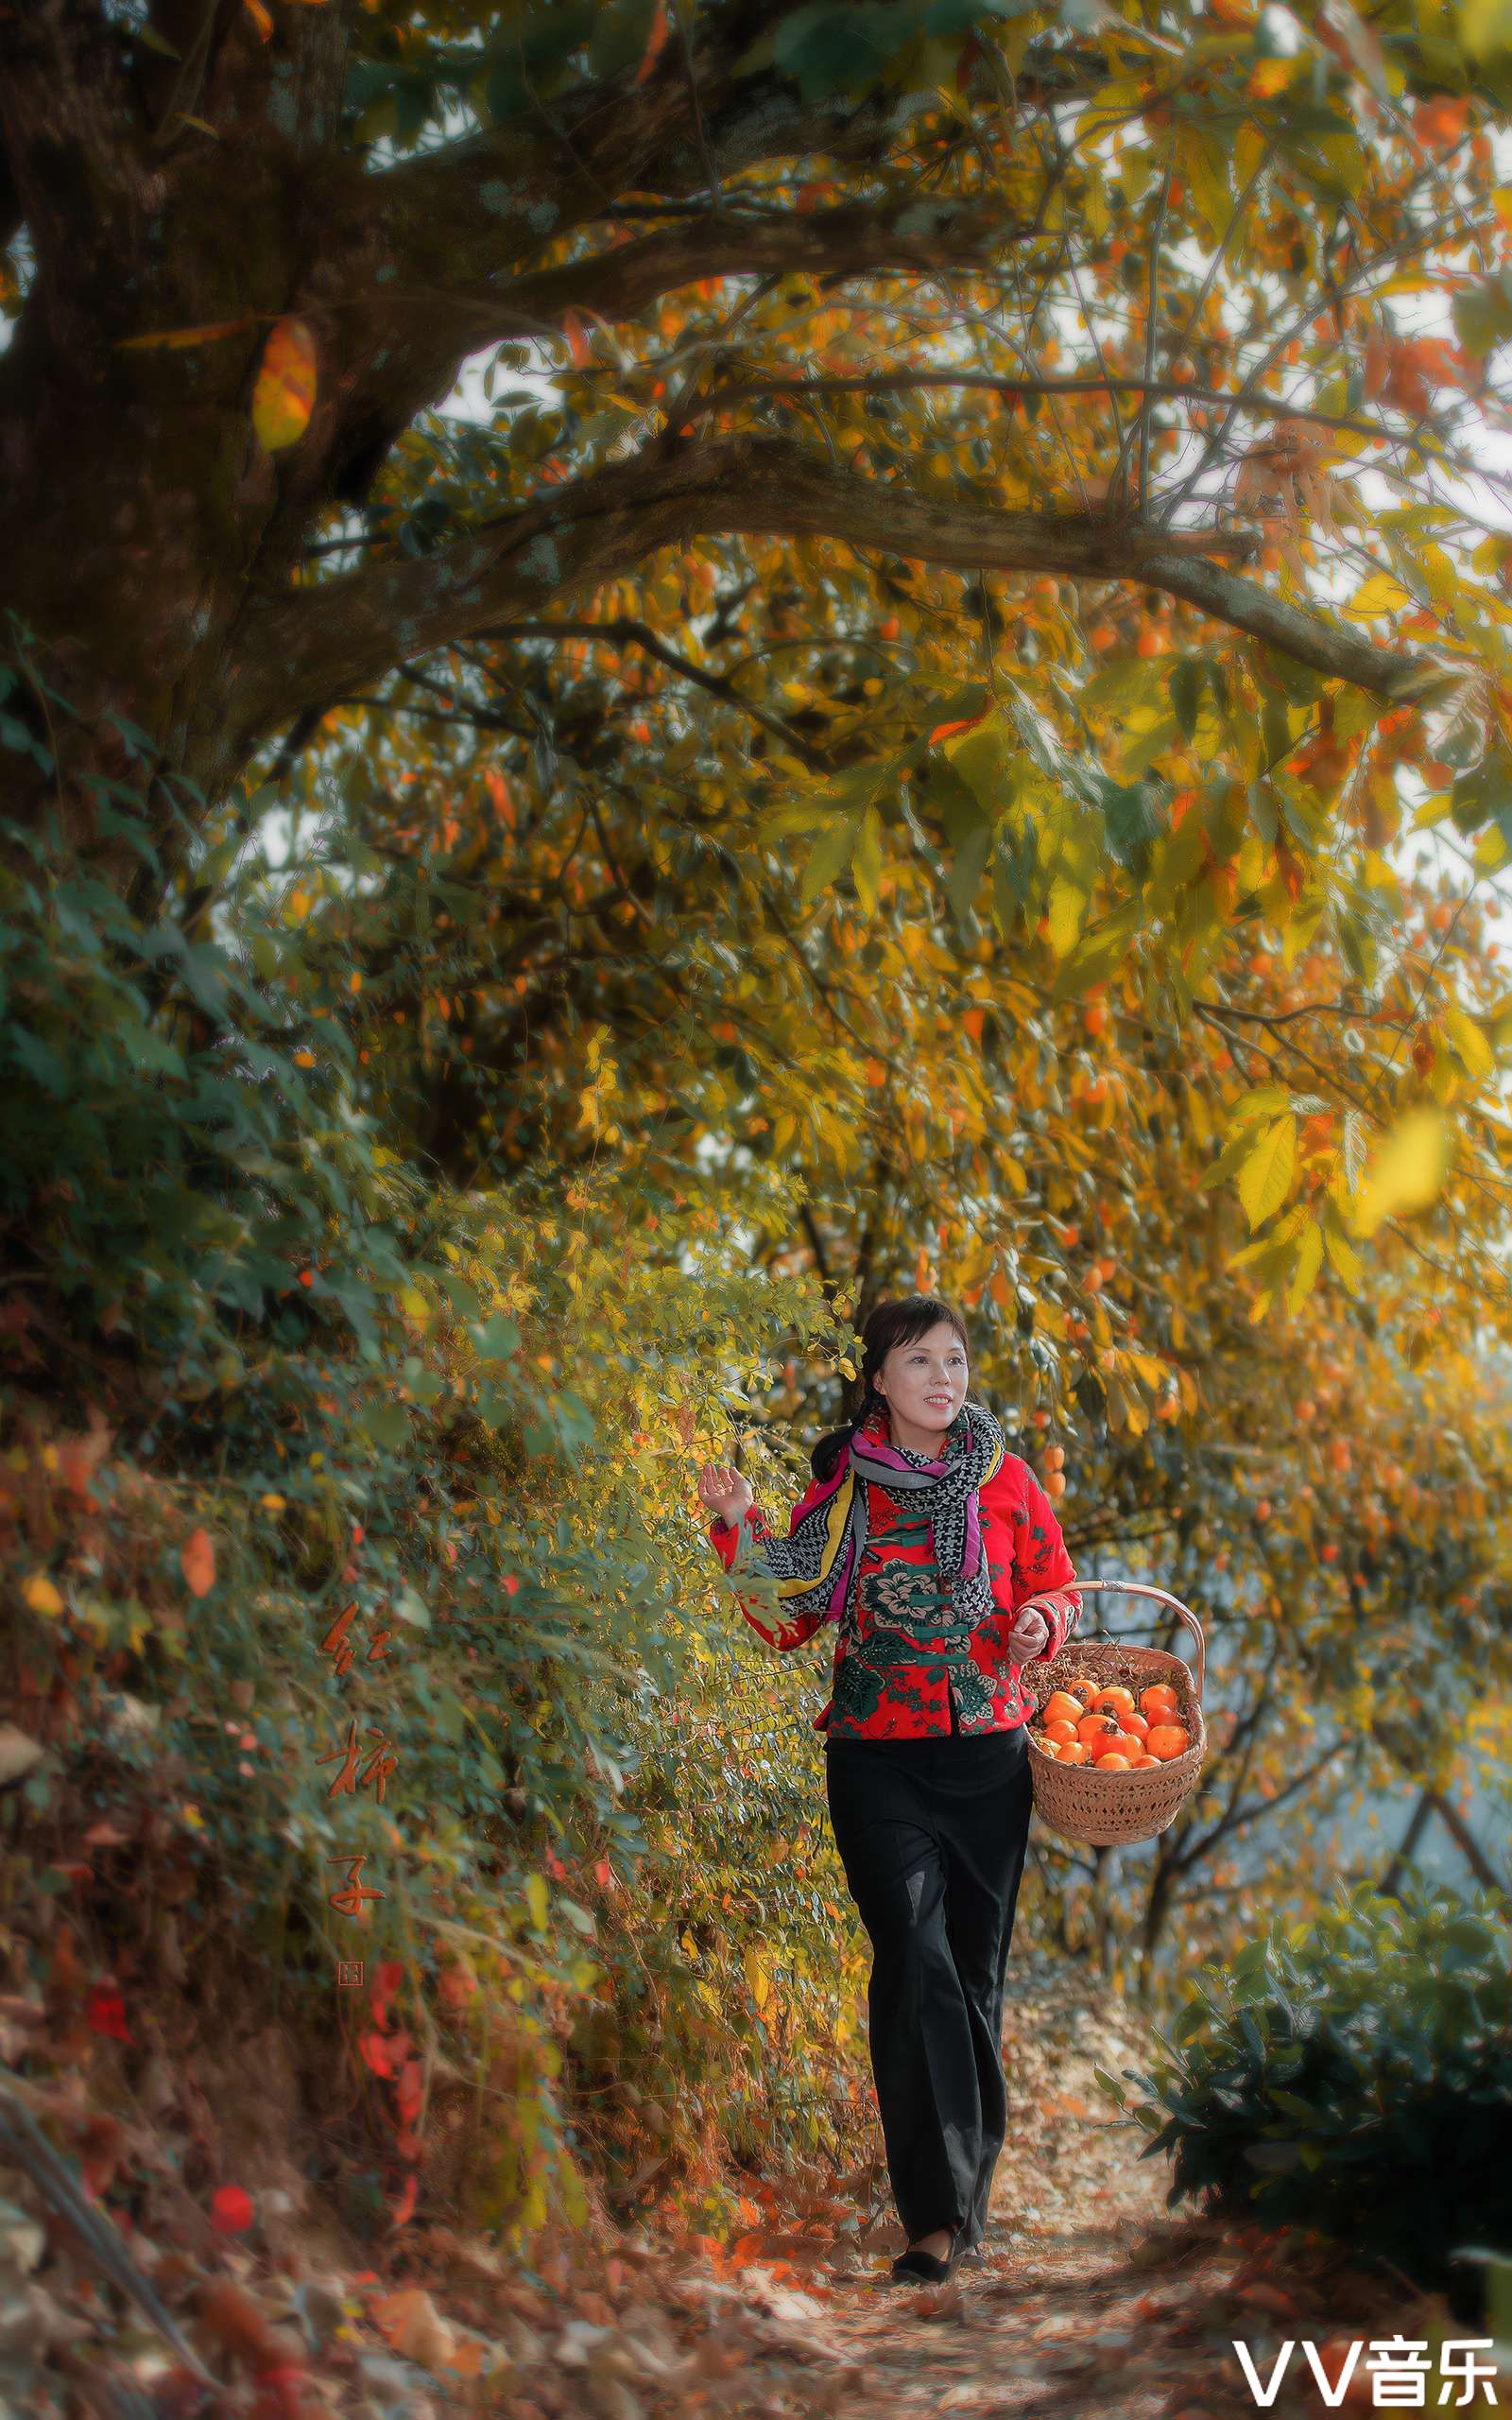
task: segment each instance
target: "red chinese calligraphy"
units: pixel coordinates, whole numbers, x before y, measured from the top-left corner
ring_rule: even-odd
[[[328,1793],[328,1798],[342,1792],[354,1792],[376,1776],[376,1794],[380,1804],[384,1800],[387,1778],[397,1767],[397,1755],[380,1726],[369,1726],[369,1736],[377,1737],[381,1745],[372,1752],[366,1768],[359,1776],[356,1771],[361,1752],[357,1744],[357,1726],[353,1716],[350,1721],[346,1744],[317,1759],[321,1764],[341,1759],[341,1770],[335,1778]]]

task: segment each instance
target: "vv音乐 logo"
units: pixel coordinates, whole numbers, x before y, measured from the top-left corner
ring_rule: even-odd
[[[1494,2339],[1446,2340],[1439,2348],[1438,2369],[1431,2368],[1429,2342],[1400,2336],[1368,2340],[1372,2359],[1364,2365],[1371,2383],[1370,2401],[1375,2408],[1426,2408],[1430,2381],[1440,2382],[1435,2406],[1459,2409],[1478,2402],[1481,2388],[1493,2407],[1498,2399],[1491,2380],[1498,2375],[1495,2362],[1476,2360],[1475,2355],[1492,2351]],[[1351,2340],[1342,2357],[1325,2364],[1312,2340],[1302,2340],[1302,2351],[1325,2405],[1335,2409],[1345,2402],[1359,2365],[1365,2340]],[[1275,2355],[1267,2377],[1263,2380],[1246,2342],[1230,2339],[1256,2404],[1266,2408],[1275,2400],[1298,2342],[1288,2338]],[[1336,2357],[1343,2348],[1332,2343],[1326,2349]],[[1451,2388],[1459,2388],[1451,2404]]]

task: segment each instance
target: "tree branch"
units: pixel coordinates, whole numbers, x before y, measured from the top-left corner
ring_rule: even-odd
[[[1442,674],[1434,658],[1392,653],[1200,557],[1201,546],[1225,542],[1212,530],[1174,534],[1098,514],[996,510],[979,498],[934,499],[822,462],[791,440],[730,433],[640,456],[558,489],[428,557],[374,563],[248,610],[236,660],[227,666],[225,709],[241,726],[225,740],[250,747],[316,700],[366,685],[402,658],[417,658],[510,618],[536,618],[550,599],[621,576],[661,547],[715,534],[833,538],[866,550],[962,570],[1026,571],[1101,580],[1125,579],[1174,594],[1322,672],[1391,700],[1408,699]]]

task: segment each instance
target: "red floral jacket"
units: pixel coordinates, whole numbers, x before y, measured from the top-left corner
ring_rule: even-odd
[[[924,1587],[935,1562],[927,1524],[869,1479],[868,1544],[837,1627],[831,1698],[813,1724],[831,1739],[911,1737],[1011,1729],[1025,1721],[1032,1706],[1020,1683],[1022,1667],[1008,1661],[1006,1642],[1020,1604],[1040,1592],[1065,1592],[1058,1607],[1045,1609],[1052,1634],[1038,1662],[1057,1653],[1076,1626],[1082,1607],[1072,1564],[1052,1502],[1023,1460],[1009,1453],[980,1489],[981,1530],[995,1609],[971,1630],[963,1650],[930,1633],[926,1612],[909,1634],[918,1653],[898,1661],[896,1606],[871,1656],[877,1575],[892,1564],[921,1565],[918,1584],[894,1572],[892,1589]],[[744,1616],[766,1642],[785,1651],[804,1643],[827,1618],[821,1610],[772,1623],[741,1599]],[[844,1456],[828,1481],[813,1481],[790,1517],[790,1532],[803,1513],[840,1487],[848,1467]],[[707,1532],[727,1571],[734,1563],[738,1533],[721,1519]],[[763,1538],[772,1535],[754,1503],[744,1519],[758,1556]]]

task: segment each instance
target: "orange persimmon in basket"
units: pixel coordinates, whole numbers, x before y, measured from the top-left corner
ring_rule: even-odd
[[[1119,1727],[1116,1717],[1105,1712],[1091,1712],[1083,1717],[1076,1728],[1077,1737],[1094,1754],[1098,1741],[1109,1741],[1118,1733]]]
[[[1100,1764],[1109,1753],[1114,1754],[1126,1761],[1130,1761],[1144,1749],[1144,1743],[1135,1737],[1121,1730],[1112,1735],[1106,1748],[1100,1751],[1094,1750],[1095,1760]]]
[[[1047,1726],[1054,1721],[1063,1720],[1074,1723],[1080,1720],[1087,1709],[1082,1700],[1058,1687],[1052,1692],[1040,1711],[1040,1720]]]
[[[1175,1722],[1161,1722],[1151,1729],[1146,1744],[1148,1752],[1159,1760],[1167,1761],[1184,1753],[1191,1744],[1191,1737],[1186,1727]]]
[[[1141,1710],[1151,1723],[1174,1720],[1179,1709],[1179,1702],[1176,1691],[1169,1684],[1153,1684],[1141,1692],[1139,1703]]]
[[[1120,1685],[1109,1685],[1097,1689],[1091,1702],[1091,1710],[1107,1710],[1120,1713],[1125,1710],[1134,1710],[1135,1701],[1132,1691]]]

